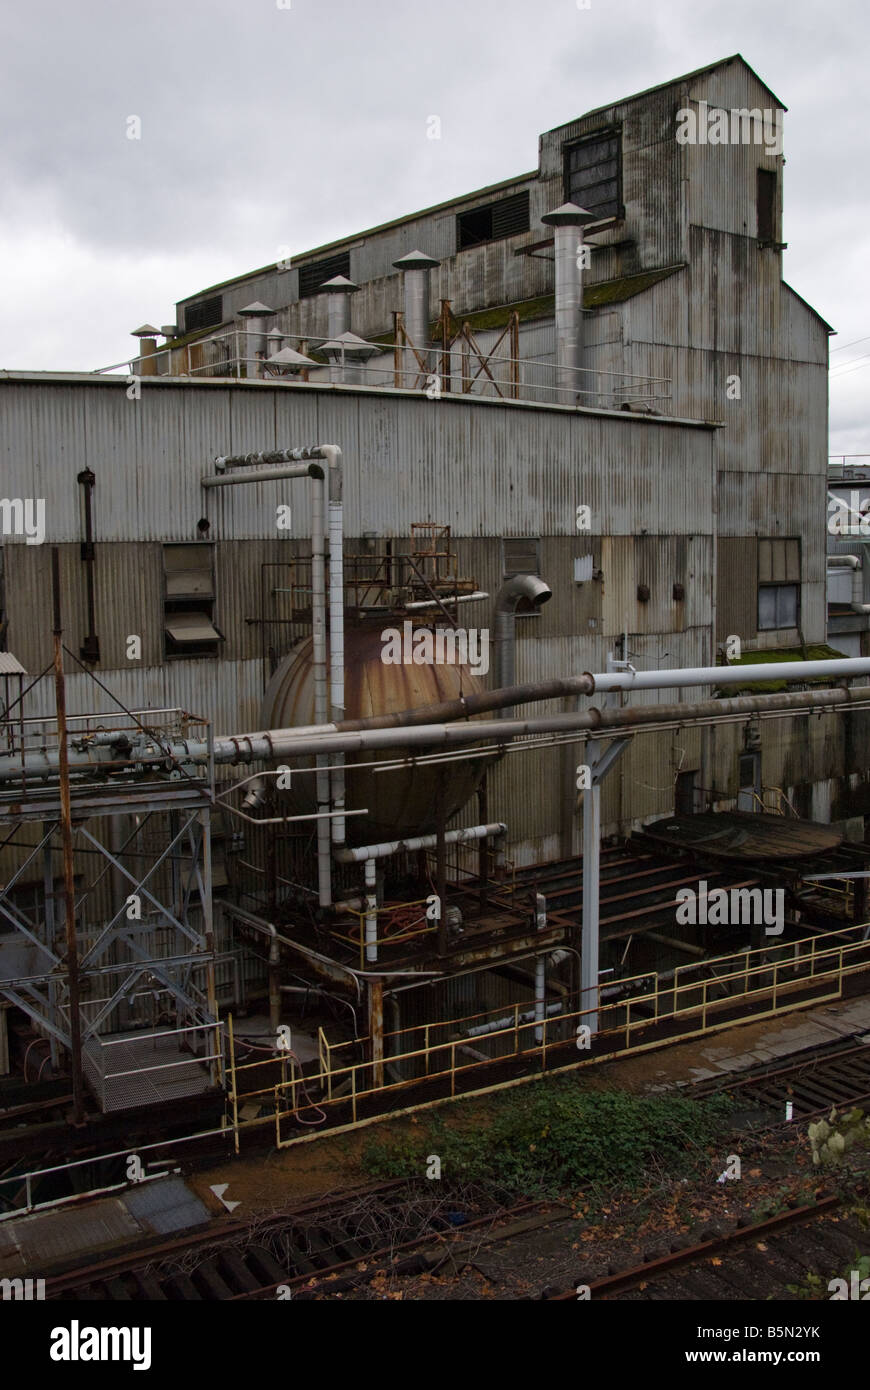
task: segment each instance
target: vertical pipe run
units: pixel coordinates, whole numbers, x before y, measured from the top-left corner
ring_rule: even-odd
[[[447,952],[446,872],[446,773],[442,766],[438,770],[436,800],[436,889],[439,901],[438,942],[438,953],[443,958]]]
[[[324,502],[326,487],[323,476],[312,480],[312,523],[311,532],[313,668],[315,721],[327,721],[328,696],[326,641],[326,584],[324,546]],[[317,822],[318,868],[318,885],[319,905],[327,908],[331,903],[330,827],[326,814],[330,810],[329,757],[319,754],[316,759],[316,793],[317,807],[320,817]]]
[[[66,939],[66,967],[70,1022],[71,1068],[73,1102],[72,1121],[76,1126],[84,1123],[81,1028],[79,989],[78,949],[76,935],[70,786],[66,721],[65,686],[63,667],[59,564],[59,553],[56,545],[51,552],[53,611],[54,664],[57,726],[59,745],[59,789],[60,793]]]
[[[371,1041],[371,1055],[373,1066],[373,1084],[377,1089],[384,1085],[384,1042],[383,1027],[384,1023],[383,1004],[383,979],[373,979],[368,982],[369,1004],[369,1034]]]
[[[329,607],[330,718],[332,722],[341,722],[345,717],[344,587],[343,570],[343,480],[340,451],[334,446],[321,446],[328,463]],[[331,790],[333,810],[343,812],[345,804],[345,775],[342,769],[343,755],[339,754],[333,757],[334,768],[331,773]],[[333,818],[331,834],[333,843],[339,847],[345,843],[345,817],[341,814]]]
[[[582,1017],[582,1023],[588,1026],[594,1036],[598,1029],[597,994],[599,959],[599,891],[600,869],[600,809],[601,787],[597,779],[593,777],[591,786],[583,790],[583,851],[581,977],[580,1009],[594,1009]],[[594,741],[590,740],[587,749],[587,761],[592,762],[591,752]]]
[[[365,946],[366,962],[371,963],[376,963],[378,958],[377,935],[377,862],[374,858],[370,858],[365,861],[364,867],[366,895]]]

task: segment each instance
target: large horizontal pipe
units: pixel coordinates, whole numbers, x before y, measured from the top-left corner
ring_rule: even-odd
[[[332,732],[314,733],[275,729],[263,734],[215,740],[215,761],[222,762],[270,761],[325,752],[351,753],[384,748],[428,748],[439,745],[462,746],[479,742],[507,742],[519,737],[559,732],[601,732],[674,721],[687,725],[729,716],[777,711],[819,709],[870,702],[870,687],[851,690],[843,688],[762,696],[744,696],[690,704],[655,705],[609,710],[596,709],[535,718],[347,730],[344,725]]]
[[[309,476],[322,480],[324,476],[324,470],[319,464],[311,463],[309,464],[289,464],[281,466],[259,468],[253,473],[238,472],[234,473],[222,473],[206,476],[201,479],[201,485],[206,489],[281,479],[296,478]]]
[[[437,835],[431,834],[389,842],[383,842],[354,848],[344,847],[334,852],[336,857],[342,863],[362,862],[391,856],[396,854],[437,847]],[[492,823],[447,831],[444,838],[447,844],[469,842],[507,834],[507,826],[503,823]]]
[[[870,675],[870,657],[811,662],[770,663],[748,666],[722,666],[641,672],[631,671],[579,675],[505,687],[405,710],[327,725],[302,727],[293,731],[300,735],[412,727],[468,718],[501,708],[620,690],[687,688],[707,685],[724,686],[774,680],[792,682],[823,678],[851,679]]]
[[[744,715],[815,710],[870,704],[870,687],[840,688],[739,697],[694,703],[662,704],[601,710],[596,708],[536,718],[450,723],[416,724],[414,711],[409,711],[409,725],[380,727],[378,721],[345,721],[340,725],[284,729],[219,738],[214,741],[214,759],[217,764],[243,764],[280,761],[288,758],[395,748],[429,748],[440,745],[463,746],[479,742],[509,742],[516,738],[562,732],[585,734],[676,722],[685,726]],[[138,746],[133,753],[117,753],[115,764],[95,758],[81,743],[69,750],[71,772],[119,770],[132,759],[145,765],[166,764],[170,757],[183,762],[206,763],[209,751],[206,742],[175,742],[147,751]],[[27,778],[37,780],[57,775],[58,751],[28,753],[26,764]],[[19,755],[0,756],[0,781],[21,777],[22,763]],[[512,703],[518,703],[514,690],[504,692]]]

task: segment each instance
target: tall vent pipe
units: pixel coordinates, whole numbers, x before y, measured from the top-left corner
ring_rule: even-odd
[[[403,354],[402,384],[407,388],[412,389],[421,372],[428,373],[430,273],[432,269],[437,269],[441,262],[415,249],[392,264],[403,273],[403,303],[405,331],[410,344]]]
[[[584,260],[583,227],[596,219],[594,215],[569,201],[541,218],[544,223],[554,228],[555,269],[556,403],[571,406],[578,403],[578,393],[584,389],[584,380],[579,374],[583,364],[583,300]],[[581,395],[579,403],[583,404],[586,398]]]
[[[242,337],[243,348],[240,354],[246,366],[246,375],[250,377],[264,377],[264,363],[267,351],[267,341],[266,320],[277,312],[259,301],[255,301],[238,310],[238,316],[245,321],[245,331]]]
[[[319,289],[327,294],[327,338],[333,340],[351,331],[351,295],[358,292],[360,287],[346,277],[339,275],[323,283]]]
[[[495,689],[515,685],[515,654],[516,610],[520,601],[524,599],[532,603],[537,610],[552,597],[552,589],[536,574],[522,573],[507,579],[496,595],[494,607],[494,658],[494,681]],[[505,706],[500,712],[500,717],[505,717],[510,707]]]

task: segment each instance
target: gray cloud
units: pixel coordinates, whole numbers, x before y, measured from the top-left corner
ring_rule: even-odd
[[[128,330],[144,318],[165,323],[175,300],[219,279],[271,261],[285,244],[296,252],[536,166],[538,133],[580,113],[739,51],[789,108],[785,126],[785,277],[848,341],[870,331],[863,309],[868,243],[863,213],[867,14],[861,0],[720,3],[716,0],[592,0],[587,10],[571,0],[292,0],[155,0],[120,6],[116,0],[44,0],[4,11],[4,72],[0,95],[0,245],[5,273],[1,360],[6,367],[89,368],[129,352]],[[870,446],[861,404],[867,379],[862,368],[832,383],[832,447]],[[434,113],[442,119],[442,140],[426,141],[426,119]],[[127,117],[142,120],[142,139],[127,139]]]

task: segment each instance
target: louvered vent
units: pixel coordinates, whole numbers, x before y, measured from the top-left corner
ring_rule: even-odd
[[[186,307],[184,320],[185,332],[193,332],[219,325],[222,321],[223,308],[222,303],[222,296],[218,295]]]
[[[309,297],[317,293],[323,284],[336,276],[344,276],[350,279],[350,253],[346,252],[299,268],[299,298]]]

